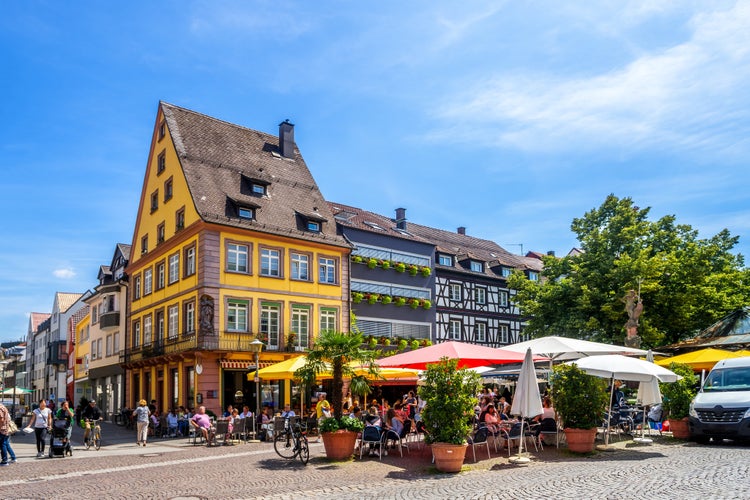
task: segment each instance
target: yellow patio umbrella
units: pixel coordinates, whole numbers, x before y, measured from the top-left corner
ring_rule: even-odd
[[[660,366],[667,367],[673,362],[685,364],[691,367],[694,371],[711,370],[716,363],[721,360],[731,358],[742,357],[746,355],[740,352],[736,352],[713,348],[706,348],[700,350],[686,353],[676,356],[657,360],[655,363]]]
[[[279,362],[261,369],[258,372],[259,378],[265,380],[293,380],[295,371],[300,368],[305,364],[307,357],[302,355]]]

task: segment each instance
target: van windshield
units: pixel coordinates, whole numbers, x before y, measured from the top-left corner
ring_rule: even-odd
[[[750,367],[738,367],[715,370],[711,371],[704,384],[703,389],[704,392],[734,391],[750,391]]]

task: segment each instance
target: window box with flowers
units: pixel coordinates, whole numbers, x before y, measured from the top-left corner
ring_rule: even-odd
[[[364,298],[364,294],[360,292],[352,292],[351,296],[352,300],[353,303],[357,304],[361,303]]]
[[[364,259],[362,256],[358,255],[352,255],[351,258],[352,262],[357,263],[361,263],[365,260]]]
[[[404,263],[400,262],[399,262],[395,264],[394,268],[396,272],[402,273],[406,271],[406,266]]]
[[[420,271],[423,277],[429,277],[431,274],[431,268],[426,266],[422,266],[424,267],[421,267]]]
[[[385,305],[391,304],[393,300],[391,296],[389,295],[383,295],[381,298],[381,302],[384,306]]]
[[[409,306],[413,309],[417,309],[420,305],[420,300],[415,298],[413,298],[408,300]]]
[[[408,266],[408,270],[410,275],[412,276],[416,276],[417,275],[419,271],[419,267],[413,264]]]
[[[379,301],[380,295],[376,293],[372,293],[367,296],[367,302],[370,304],[374,304]]]
[[[400,307],[405,305],[406,303],[406,299],[403,297],[397,297],[394,302],[397,307]]]
[[[423,309],[428,310],[431,308],[431,301],[427,299],[423,299],[420,304]]]
[[[389,260],[381,260],[379,263],[382,268],[382,269],[386,270],[390,269],[392,264],[391,263]]]
[[[367,262],[367,267],[371,269],[374,269],[378,264],[378,260],[374,258],[370,258]]]

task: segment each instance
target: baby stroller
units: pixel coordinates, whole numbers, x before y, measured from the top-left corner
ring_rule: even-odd
[[[67,455],[72,456],[72,449],[69,436],[69,431],[71,424],[69,419],[55,419],[52,426],[50,442],[49,457],[63,457]]]

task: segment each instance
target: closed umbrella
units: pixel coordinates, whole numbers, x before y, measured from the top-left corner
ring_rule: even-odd
[[[521,432],[519,440],[518,457],[514,457],[512,462],[517,463],[527,463],[529,459],[521,456],[524,439],[524,419],[533,417],[542,414],[543,410],[541,400],[532,353],[530,347],[526,352],[519,376],[516,386],[516,390],[511,408],[511,415],[520,415],[521,427]]]
[[[644,437],[646,422],[646,411],[645,407],[662,403],[662,398],[659,386],[659,380],[654,376],[650,381],[646,382],[643,381],[639,383],[637,398],[638,403],[643,406],[643,420],[641,428],[641,435],[640,439],[634,439],[634,441],[645,443],[651,443],[652,440]]]

